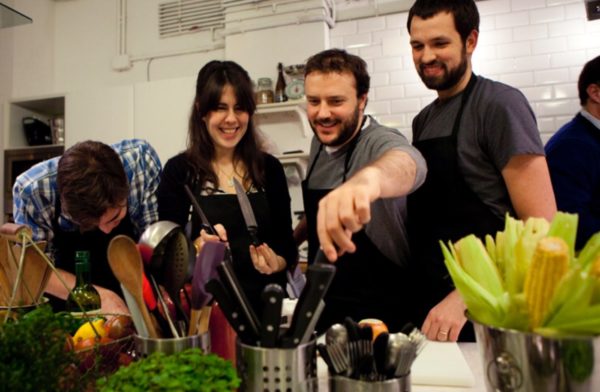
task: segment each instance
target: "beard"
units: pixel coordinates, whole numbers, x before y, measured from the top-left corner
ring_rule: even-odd
[[[310,125],[317,139],[323,144],[330,147],[338,147],[343,145],[353,137],[358,127],[359,123],[360,111],[357,105],[351,117],[344,120],[341,120],[336,118],[318,119],[310,122]],[[334,139],[329,142],[325,142],[320,138],[316,128],[317,125],[328,126],[336,125],[341,123],[341,128],[339,134]]]
[[[439,91],[447,90],[455,86],[461,79],[464,75],[467,69],[467,61],[466,50],[463,46],[463,50],[461,54],[461,61],[457,67],[449,70],[446,64],[436,61],[431,62],[427,64],[421,64],[418,68],[418,74],[427,88]],[[424,74],[424,67],[427,65],[434,65],[442,67],[444,71],[443,75],[438,77],[433,76],[429,77]]]

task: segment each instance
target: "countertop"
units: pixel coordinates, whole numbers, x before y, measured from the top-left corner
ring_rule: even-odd
[[[475,384],[471,387],[446,387],[438,385],[422,385],[412,384],[411,389],[412,392],[481,392],[485,391],[485,385],[480,355],[478,350],[477,343],[459,343],[459,347],[473,375]],[[326,391],[329,389],[327,383],[327,371],[325,363],[319,358],[318,363],[319,391]]]
[[[480,354],[476,343],[459,343],[459,346],[463,355],[473,374],[475,383],[473,387],[442,387],[438,385],[434,386],[420,385],[412,385],[412,391],[416,392],[480,392],[485,391],[485,384]]]

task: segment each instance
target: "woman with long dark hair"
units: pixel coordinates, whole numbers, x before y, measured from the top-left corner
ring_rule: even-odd
[[[168,160],[164,168],[158,191],[159,214],[160,220],[170,220],[186,227],[195,244],[200,247],[203,241],[220,239],[229,242],[235,271],[254,309],[260,314],[262,310],[261,292],[265,285],[278,282],[284,289],[286,282],[286,269],[296,267],[297,251],[292,235],[290,200],[286,179],[281,163],[274,157],[260,150],[257,133],[252,120],[256,107],[251,79],[241,66],[231,61],[210,61],[199,72],[196,85],[196,93],[190,116],[187,150]],[[258,224],[258,236],[263,243],[256,247],[252,245],[235,192],[233,179],[238,180],[247,192]],[[189,186],[207,217],[217,230],[220,236],[209,235],[199,227],[201,223],[192,209],[190,200],[185,192],[184,184]]]

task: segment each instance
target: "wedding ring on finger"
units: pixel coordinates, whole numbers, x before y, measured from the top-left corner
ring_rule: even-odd
[[[448,336],[448,331],[446,331],[440,330],[437,335],[438,340],[443,341],[447,340]]]

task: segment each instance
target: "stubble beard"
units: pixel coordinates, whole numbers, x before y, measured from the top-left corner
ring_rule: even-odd
[[[446,64],[436,61],[426,64],[421,64],[418,68],[418,73],[421,79],[427,88],[439,91],[444,91],[450,89],[459,83],[466,72],[468,64],[466,53],[464,46],[461,55],[461,61],[456,68],[449,70]],[[430,65],[435,64],[443,68],[444,74],[439,77],[429,77],[424,74],[423,68],[427,65]]]
[[[310,125],[315,135],[323,145],[330,147],[338,147],[343,145],[351,139],[354,135],[359,123],[360,113],[358,106],[357,106],[352,116],[348,119],[341,122],[341,127],[339,135],[336,138],[329,142],[325,142],[320,138],[315,126],[320,124],[327,126],[333,123],[340,123],[340,119],[335,119],[315,120],[314,123],[310,121]]]

